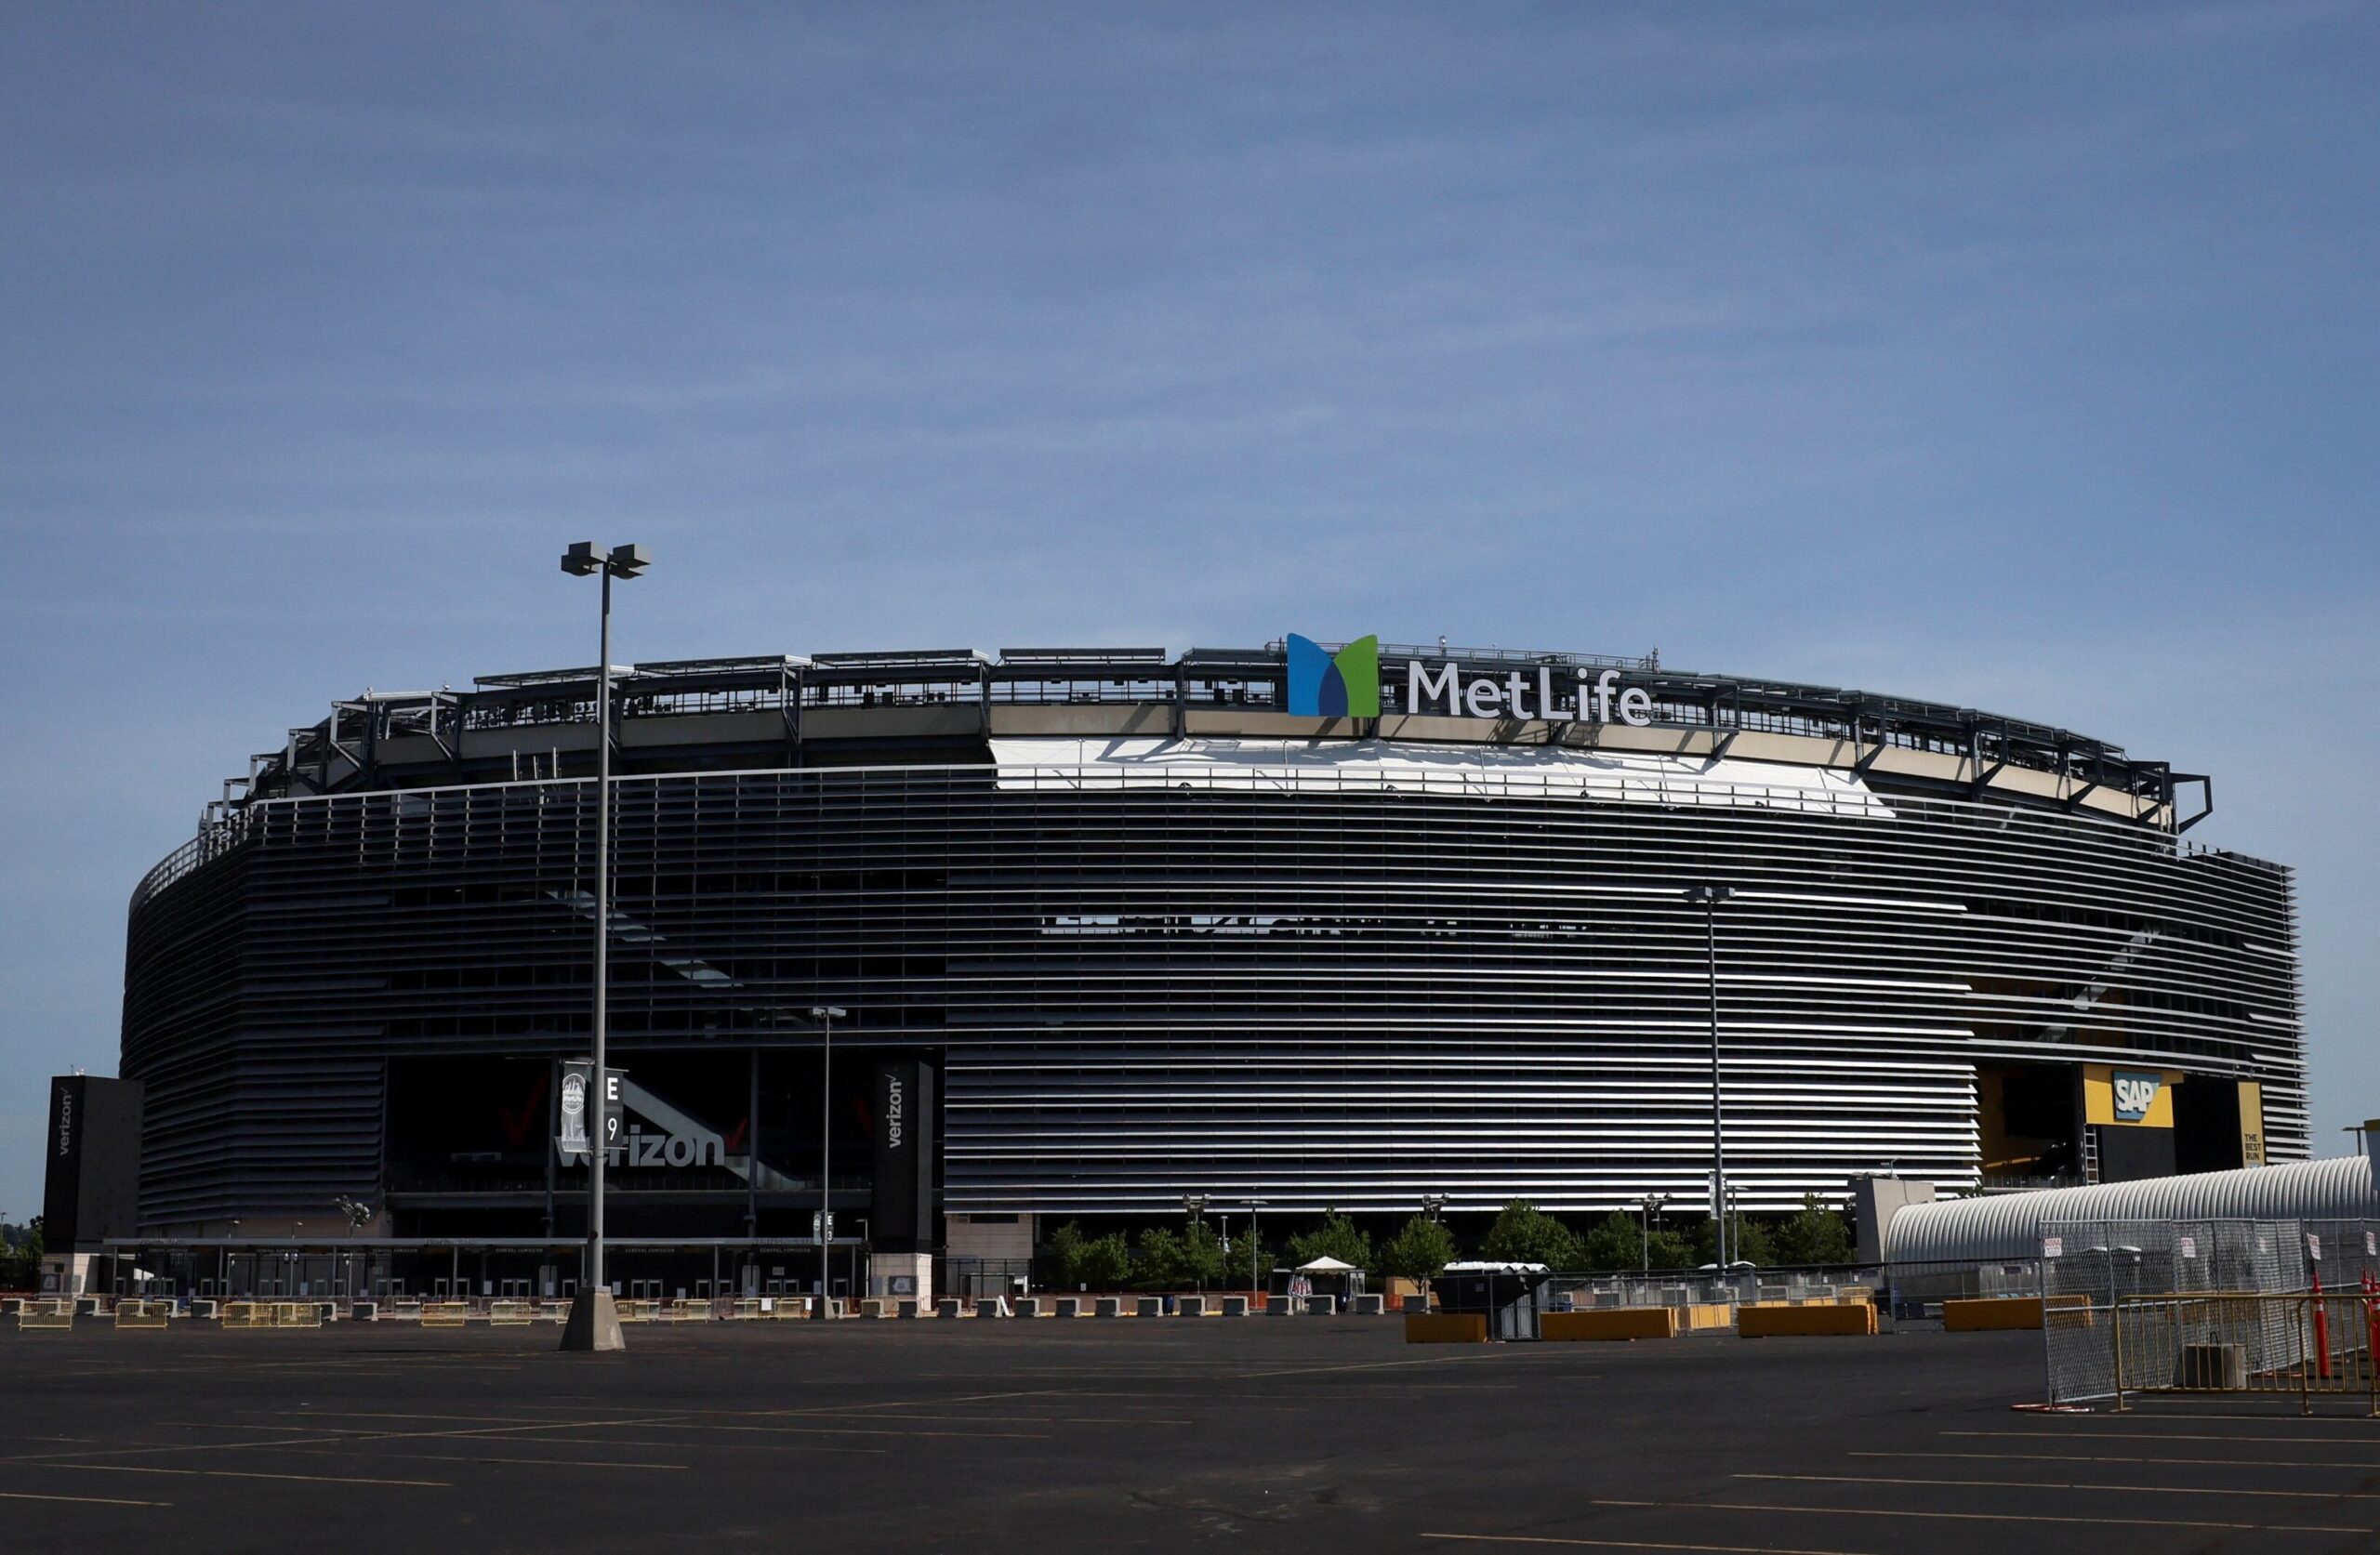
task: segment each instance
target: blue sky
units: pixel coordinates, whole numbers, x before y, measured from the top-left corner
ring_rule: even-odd
[[[2215,777],[2218,814],[2193,836],[2298,865],[2320,1149],[2380,1103],[2372,771],[2380,384],[2380,9],[2355,2],[2120,7],[33,7],[0,11],[0,1209],[20,1219],[37,1200],[43,1077],[72,1063],[113,1072],[126,894],[232,773],[339,695],[591,660],[591,601],[553,562],[569,540],[644,541],[659,561],[623,593],[617,657],[1074,642],[1247,645],[1285,632],[1580,649],[1930,696],[2070,726]]]

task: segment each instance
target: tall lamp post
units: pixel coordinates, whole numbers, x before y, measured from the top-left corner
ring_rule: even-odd
[[[601,576],[596,807],[597,820],[593,896],[594,942],[592,997],[592,1078],[597,1099],[594,1116],[602,1119],[610,1093],[606,1063],[609,915],[611,718],[611,602],[613,579],[638,577],[652,564],[649,553],[639,544],[608,549],[587,541],[573,544],[561,559],[562,570],[575,576]],[[601,1125],[590,1131],[588,1279],[575,1301],[561,1344],[564,1351],[618,1351],[625,1347],[605,1271],[604,1193],[608,1138]]]
[[[1251,1285],[1251,1311],[1255,1296],[1263,1289],[1258,1272],[1258,1265],[1261,1249],[1261,1238],[1258,1228],[1258,1210],[1269,1202],[1252,1197],[1249,1202]]]
[[[1643,1214],[1640,1221],[1644,1272],[1649,1273],[1649,1235],[1651,1224],[1668,1200],[1668,1194],[1649,1193],[1640,1202]]]
[[[1208,1198],[1203,1195],[1184,1195],[1182,1202],[1190,1224],[1188,1234],[1195,1248],[1202,1216],[1208,1205]],[[1202,1269],[1197,1282],[1199,1291],[1203,1294],[1203,1273]]]
[[[1703,906],[1706,924],[1707,976],[1712,1087],[1713,1160],[1712,1209],[1714,1219],[1717,1263],[1722,1279],[1726,1277],[1730,1266],[1729,1204],[1726,1175],[1716,947],[1716,910],[1735,893],[1730,887],[1705,883],[1688,888],[1684,893],[1686,903]]]
[[[830,1159],[831,1129],[831,1043],[833,1021],[847,1015],[842,1007],[813,1007],[808,1014],[822,1027],[822,1123],[820,1186],[821,1201],[817,1229],[820,1277],[820,1292],[815,1315],[822,1320],[832,1315],[829,1256],[831,1237]]]

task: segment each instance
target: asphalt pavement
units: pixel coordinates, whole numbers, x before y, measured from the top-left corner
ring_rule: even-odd
[[[631,1328],[625,1356],[560,1355],[552,1327],[429,1330],[391,1323],[245,1333],[184,1323],[166,1332],[0,1333],[0,1547],[31,1550],[654,1551],[687,1544],[774,1550],[1659,1550],[1800,1555],[2031,1551],[2371,1551],[2380,1543],[2380,1424],[2336,1403],[2311,1417],[2231,1399],[2072,1416],[2016,1410],[2042,1391],[2039,1335],[1907,1332],[1869,1338],[1408,1347],[1394,1318],[735,1323]]]

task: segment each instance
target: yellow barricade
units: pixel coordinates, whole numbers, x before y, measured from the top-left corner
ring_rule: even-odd
[[[296,1328],[319,1328],[323,1323],[321,1305],[311,1302],[281,1302],[273,1304],[271,1325],[276,1327]]]
[[[1677,1331],[1677,1313],[1668,1307],[1622,1307],[1542,1313],[1539,1319],[1540,1339],[1551,1341],[1624,1340],[1673,1338]]]
[[[1488,1316],[1484,1313],[1408,1313],[1405,1317],[1405,1338],[1407,1343],[1483,1343],[1488,1341]]]
[[[168,1327],[173,1309],[169,1301],[129,1300],[116,1303],[113,1313],[113,1326],[119,1329],[164,1329]]]
[[[220,1310],[220,1324],[225,1330],[267,1328],[274,1325],[271,1310],[268,1304],[251,1300],[232,1300],[224,1302]]]
[[[2040,1298],[1986,1298],[1946,1299],[1942,1304],[1944,1331],[1952,1333],[2016,1330],[2040,1330],[2043,1326],[2043,1303]]]
[[[1737,1329],[1740,1337],[1872,1336],[1878,1332],[1873,1306],[1865,1303],[1831,1305],[1771,1306],[1748,1305],[1739,1311]]]
[[[420,1324],[425,1328],[446,1328],[466,1326],[469,1316],[469,1303],[465,1301],[423,1301],[420,1310]]]
[[[18,1311],[18,1325],[20,1330],[46,1330],[63,1331],[72,1330],[73,1316],[73,1301],[46,1301],[26,1300]]]
[[[1688,1332],[1719,1331],[1733,1328],[1735,1321],[1735,1309],[1731,1304],[1724,1302],[1689,1303],[1678,1309],[1680,1327]]]
[[[771,1310],[765,1315],[774,1319],[806,1319],[809,1315],[809,1302],[806,1297],[779,1297],[772,1298]]]
[[[500,1300],[493,1301],[490,1307],[489,1319],[491,1325],[528,1325],[533,1320],[534,1309],[531,1303],[520,1300]]]

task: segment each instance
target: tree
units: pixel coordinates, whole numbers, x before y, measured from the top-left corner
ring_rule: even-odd
[[[1086,1236],[1078,1222],[1069,1221],[1051,1235],[1046,1256],[1047,1269],[1052,1285],[1059,1288],[1087,1286],[1119,1287],[1130,1272],[1130,1249],[1122,1231],[1093,1239]]]
[[[1167,1227],[1149,1228],[1141,1234],[1137,1285],[1149,1289],[1199,1288],[1223,1283],[1224,1255],[1215,1232],[1201,1220],[1178,1232]]]
[[[1289,1261],[1295,1267],[1327,1256],[1361,1269],[1371,1269],[1374,1260],[1370,1235],[1335,1210],[1328,1213],[1320,1228],[1289,1237],[1287,1246]]]
[[[1686,1237],[1678,1232],[1663,1227],[1656,1227],[1649,1238],[1649,1266],[1653,1271],[1687,1269],[1694,1262],[1692,1246]]]
[[[1645,1239],[1639,1220],[1634,1217],[1616,1210],[1589,1229],[1580,1242],[1581,1267],[1600,1272],[1639,1269],[1645,1253]]]
[[[1271,1249],[1250,1234],[1244,1233],[1234,1238],[1224,1258],[1224,1271],[1221,1285],[1225,1289],[1236,1287],[1253,1279],[1253,1288],[1262,1288],[1268,1280],[1274,1258]]]
[[[1773,1239],[1778,1261],[1791,1265],[1820,1265],[1847,1263],[1853,1256],[1854,1238],[1844,1216],[1826,1207],[1816,1194],[1805,1195],[1802,1211],[1779,1223]]]
[[[1130,1272],[1130,1248],[1124,1232],[1118,1231],[1084,1243],[1076,1272],[1076,1285],[1100,1289],[1117,1289],[1125,1284]]]
[[[1693,1261],[1693,1249],[1686,1237],[1662,1226],[1647,1232],[1641,1218],[1626,1211],[1615,1211],[1591,1228],[1580,1241],[1581,1268],[1598,1271],[1671,1270],[1686,1267]]]
[[[1423,1216],[1414,1216],[1379,1249],[1380,1271],[1386,1276],[1422,1281],[1433,1279],[1454,1258],[1456,1249],[1453,1236],[1445,1226]]]
[[[1483,1256],[1492,1260],[1541,1263],[1554,1270],[1578,1269],[1584,1259],[1577,1237],[1559,1220],[1520,1199],[1508,1204],[1492,1224],[1482,1244]]]
[[[1051,1284],[1058,1288],[1071,1288],[1079,1283],[1078,1275],[1089,1242],[1078,1222],[1069,1220],[1051,1234],[1046,1252],[1047,1274]]]
[[[1768,1228],[1752,1218],[1738,1216],[1731,1231],[1731,1261],[1747,1261],[1756,1265],[1769,1265],[1778,1261]],[[1706,1219],[1696,1228],[1692,1257],[1697,1263],[1711,1263],[1716,1260],[1715,1221]]]
[[[40,1265],[44,1248],[44,1219],[36,1215],[27,1226],[7,1228],[7,1247],[0,1254],[0,1289],[32,1289],[38,1284]]]

